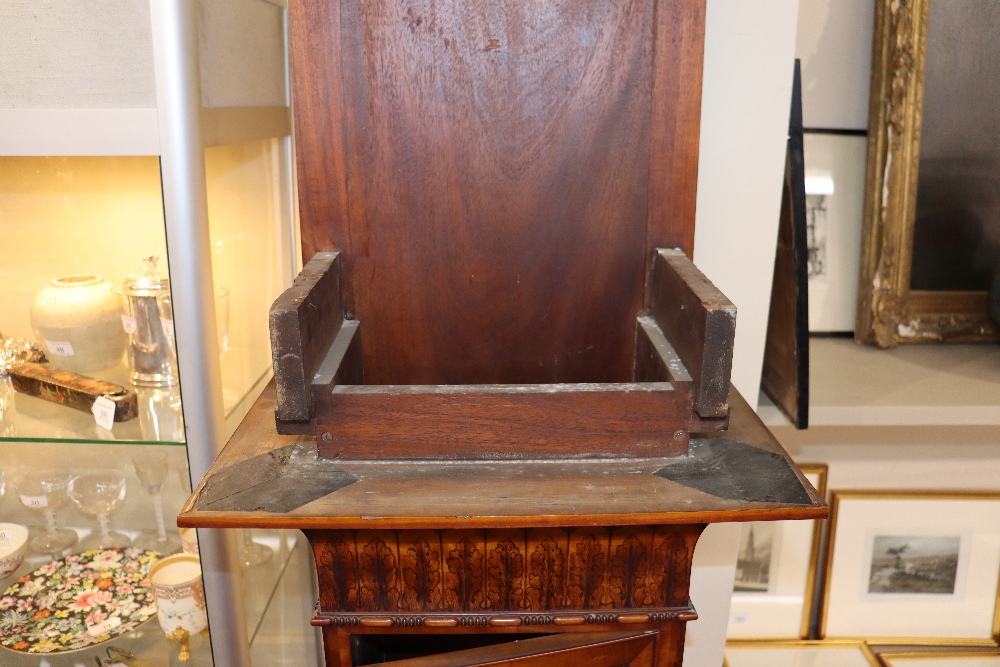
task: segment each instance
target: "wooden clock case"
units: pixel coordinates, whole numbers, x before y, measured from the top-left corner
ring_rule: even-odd
[[[736,309],[692,264],[705,0],[291,0],[289,10],[299,206],[304,271],[270,311],[275,378],[179,515],[180,526],[301,528],[315,551],[321,593],[313,623],[324,628],[328,665],[352,665],[352,635],[434,634],[449,637],[528,633],[547,636],[398,663],[402,665],[517,664],[680,665],[685,622],[697,618],[688,593],[694,544],[708,522],[823,517],[827,508],[729,382]]]

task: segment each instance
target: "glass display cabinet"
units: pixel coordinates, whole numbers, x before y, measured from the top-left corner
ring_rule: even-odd
[[[101,0],[82,10],[76,2],[59,0],[42,10],[18,2],[3,9],[3,23],[13,27],[0,49],[0,280],[0,630],[0,665],[163,665],[310,664],[318,661],[317,637],[304,628],[315,596],[307,545],[297,531],[178,531],[175,516],[197,478],[270,378],[267,306],[287,287],[296,270],[285,37],[285,8],[280,0],[169,2],[157,0]],[[287,625],[304,636],[274,649]]]

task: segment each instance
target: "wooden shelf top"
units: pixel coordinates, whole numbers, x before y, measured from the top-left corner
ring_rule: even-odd
[[[891,350],[858,345],[848,339],[813,338],[810,342],[810,426],[975,426],[1000,424],[1000,346],[987,344],[975,345],[902,345]],[[761,417],[768,426],[788,426],[788,421],[768,402],[761,402]]]
[[[177,524],[183,527],[237,527],[318,529],[443,529],[493,527],[515,528],[552,526],[641,525],[822,518],[828,508],[734,388],[731,393],[732,423],[730,430],[711,437],[692,438],[690,455],[662,459],[463,462],[352,462],[317,458],[314,437],[276,435],[274,425],[275,396],[273,383],[263,393],[181,511]]]

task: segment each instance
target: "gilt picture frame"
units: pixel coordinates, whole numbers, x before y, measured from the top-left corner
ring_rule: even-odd
[[[883,652],[877,654],[880,667],[1000,667],[1000,650],[987,650],[963,649],[957,650]]]
[[[1000,89],[1000,41],[990,38],[991,27],[975,16],[975,8],[961,12],[970,26],[951,25],[949,0],[876,0],[861,263],[855,340],[886,348],[902,343],[997,341],[997,329],[990,317],[990,272],[996,268],[996,249],[991,237],[1000,233],[1000,200],[996,196],[994,158],[1000,162],[1000,141],[994,141],[987,132],[975,134],[975,122],[992,127],[996,95],[983,94]],[[979,49],[974,58],[954,58],[952,41],[961,33],[962,53]],[[953,231],[958,227],[968,228],[969,238]],[[990,5],[982,5],[982,13],[995,11]],[[951,136],[957,129],[965,134]]]
[[[995,646],[1000,633],[1000,493],[993,491],[899,491],[856,490],[832,492],[826,567],[818,634],[820,638],[861,639],[873,644],[889,644]]]
[[[807,639],[809,633],[820,554],[822,520],[809,521],[750,522],[742,524],[736,576],[731,604],[727,637],[731,639]],[[825,497],[828,467],[824,464],[800,464],[799,468],[808,481]]]
[[[799,667],[803,665],[812,665],[816,667],[882,667],[876,655],[865,642],[849,640],[842,641],[772,640],[728,640],[724,655],[723,667]]]

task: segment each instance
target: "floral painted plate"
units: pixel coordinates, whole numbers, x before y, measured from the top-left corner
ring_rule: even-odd
[[[156,553],[134,548],[111,548],[86,551],[52,562],[21,578],[0,596],[0,646],[17,652],[34,654],[59,653],[78,650],[107,641],[132,631],[156,614],[156,604],[146,576],[151,566],[160,557]]]

